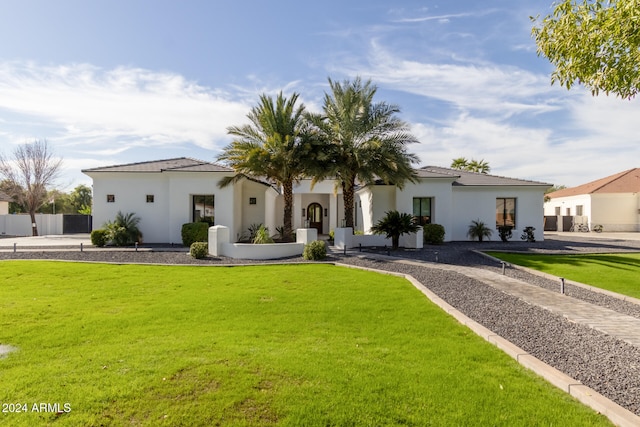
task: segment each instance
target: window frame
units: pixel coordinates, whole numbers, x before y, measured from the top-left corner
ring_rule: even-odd
[[[496,221],[496,229],[502,226],[509,226],[515,229],[517,225],[517,197],[496,197],[496,205],[495,209]],[[508,211],[508,201],[513,201],[513,207],[512,212]],[[500,213],[498,212],[499,207],[498,205],[499,201],[502,201],[502,212]],[[507,220],[511,212],[512,214],[512,221]],[[502,216],[502,224],[498,219],[500,214]]]
[[[413,215],[417,220],[418,225],[422,226],[433,223],[433,213],[434,197],[413,197],[412,202]],[[424,201],[428,201],[428,215],[421,215],[424,213],[423,206]],[[418,208],[419,212],[416,214],[416,202],[417,200],[419,205]],[[426,217],[427,218],[424,222],[422,219]]]

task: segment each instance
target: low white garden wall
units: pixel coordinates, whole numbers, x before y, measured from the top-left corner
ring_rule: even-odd
[[[352,228],[336,228],[334,231],[334,244],[338,249],[351,248],[355,248],[361,245],[364,247],[381,246],[386,246],[391,247],[392,243],[391,239],[387,238],[383,235],[372,234],[358,235],[354,235]],[[400,236],[399,247],[420,249],[423,248],[423,233],[421,227],[418,232]]]
[[[302,229],[296,230],[297,241],[293,243],[256,244],[238,243],[231,242],[229,228],[224,226],[217,225],[209,228],[208,240],[209,250],[209,254],[216,256],[224,256],[237,259],[246,259],[257,260],[276,259],[303,255],[304,245],[317,239],[317,230],[313,229]]]

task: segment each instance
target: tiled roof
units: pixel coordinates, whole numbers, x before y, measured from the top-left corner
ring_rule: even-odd
[[[574,187],[563,189],[547,194],[549,198],[567,197],[585,194],[608,193],[627,193],[640,192],[640,168],[633,168],[607,177]]]
[[[200,160],[184,157],[178,158],[126,164],[86,169],[82,170],[83,173],[90,172],[147,172],[156,173],[169,171],[192,172],[232,172],[233,170],[224,166],[217,164]]]
[[[459,186],[534,186],[551,187],[551,184],[535,181],[511,178],[493,175],[465,171],[455,169],[432,166],[426,166],[417,170],[419,178],[449,178],[454,180],[452,185]]]

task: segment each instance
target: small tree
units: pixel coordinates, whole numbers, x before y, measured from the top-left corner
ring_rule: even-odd
[[[37,237],[38,231],[35,216],[38,209],[47,201],[47,187],[53,184],[62,166],[62,160],[55,158],[50,150],[46,141],[36,141],[19,146],[14,150],[12,160],[0,155],[0,175],[5,179],[6,185],[4,189],[7,194],[13,198],[15,202],[24,208],[30,215],[32,226],[32,235]]]
[[[467,235],[472,239],[477,238],[479,242],[482,242],[485,237],[490,238],[492,234],[492,230],[488,227],[483,222],[479,220],[473,220],[469,226]]]
[[[419,230],[419,226],[416,222],[414,217],[407,213],[401,213],[395,210],[386,212],[385,216],[372,227],[371,231],[376,234],[385,234],[387,238],[392,238],[392,249],[396,250],[399,246],[399,239],[401,235],[406,234],[414,233]]]
[[[539,20],[539,16],[532,19],[535,25],[532,31],[538,48],[538,54],[547,58],[555,67],[552,76],[552,83],[557,81],[569,90],[577,81],[590,89],[593,95],[597,95],[601,91],[614,94],[622,98],[633,98],[640,89],[640,39],[638,31],[638,3],[634,0],[562,0],[555,3],[554,12]]]

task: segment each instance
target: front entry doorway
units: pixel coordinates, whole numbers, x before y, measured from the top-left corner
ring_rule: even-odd
[[[318,235],[322,234],[323,230],[323,209],[319,203],[311,203],[307,209],[307,219],[309,222],[309,227],[317,229]]]

